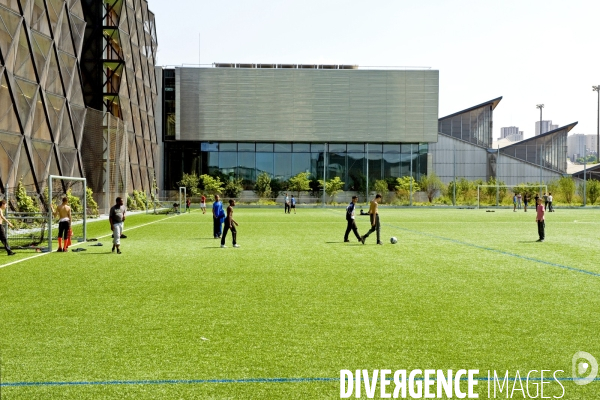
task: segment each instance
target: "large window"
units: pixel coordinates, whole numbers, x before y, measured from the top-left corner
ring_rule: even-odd
[[[367,182],[371,187],[376,180],[396,178],[412,174],[417,180],[427,172],[427,144],[337,143],[333,144],[313,143],[286,143],[218,142],[188,143],[165,142],[165,149],[168,159],[166,182],[178,182],[183,173],[210,174],[222,174],[241,179],[246,189],[251,189],[258,175],[265,172],[273,179],[285,181],[302,172],[309,172],[313,178],[322,179],[326,170],[328,180],[338,177],[345,183],[344,190],[365,191]],[[549,153],[545,156],[548,163],[554,162],[555,155]]]
[[[266,172],[272,178],[274,174],[273,161],[273,153],[265,153],[261,152],[256,154],[256,176],[260,175],[261,173]]]

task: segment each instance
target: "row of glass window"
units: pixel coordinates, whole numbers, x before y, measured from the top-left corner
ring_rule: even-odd
[[[265,143],[259,142],[255,143],[251,142],[247,143],[241,142],[237,143],[221,142],[201,142],[201,151],[210,152],[265,152],[288,153],[292,152],[297,153],[310,153],[327,151],[333,153],[345,152],[352,153],[361,153],[365,152],[374,153],[405,153],[418,152],[420,148],[426,148],[427,144],[393,144],[371,143],[364,144],[350,143],[331,143],[327,144],[321,143]]]
[[[308,172],[314,177],[322,180],[326,173],[326,179],[338,177],[346,183],[345,190],[354,190],[358,181],[367,177],[371,183],[379,179],[394,178],[411,175],[418,179],[427,173],[427,144],[398,144],[398,148],[408,148],[408,153],[384,153],[382,145],[379,145],[379,151],[359,152],[338,151],[334,152],[314,151],[316,152],[236,151],[199,151],[188,144],[167,141],[165,151],[165,182],[168,187],[180,180],[183,173],[209,174],[213,175],[218,173],[242,179],[247,188],[251,187],[261,173],[266,173],[273,179],[284,181],[302,172]],[[369,149],[376,145],[368,144]],[[316,144],[306,144],[311,147]],[[368,146],[361,144],[364,149]],[[324,145],[320,144],[322,150]]]

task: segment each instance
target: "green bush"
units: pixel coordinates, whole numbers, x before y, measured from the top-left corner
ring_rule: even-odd
[[[35,203],[33,199],[28,195],[26,190],[21,180],[20,179],[17,186],[17,190],[15,194],[16,199],[17,203],[17,211],[24,213],[35,213],[39,212],[39,207]]]
[[[87,186],[86,191],[86,200],[87,212],[89,216],[93,216],[97,217],[99,215],[99,211],[98,206],[94,199],[93,198],[93,192],[91,188]]]

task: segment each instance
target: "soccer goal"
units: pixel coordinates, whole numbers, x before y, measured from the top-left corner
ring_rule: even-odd
[[[534,193],[539,191],[540,193],[547,193],[548,191],[547,185],[477,185],[477,206],[478,210],[482,206],[481,202],[484,195],[489,199],[495,199],[495,205],[496,207],[500,205],[502,199],[508,192],[513,193],[521,192]]]
[[[5,225],[5,230],[9,244],[12,249],[31,249],[39,251],[45,250],[44,245],[44,241],[48,236],[48,218],[46,212],[30,212],[26,213],[18,212],[8,212],[6,217],[14,227],[9,229],[9,225]],[[1,243],[0,248],[4,248]]]
[[[181,211],[182,207],[185,207],[187,196],[187,191],[186,187],[179,187],[179,205],[178,209],[179,209],[178,213],[179,213],[183,212]],[[185,209],[182,211],[185,212]]]
[[[52,175],[48,177],[48,192],[45,200],[49,203],[47,219],[48,223],[48,250],[52,252],[52,241],[58,234],[59,217],[52,212],[62,203],[64,197],[67,199],[68,204],[71,208],[71,231],[70,236],[71,242],[83,242],[87,240],[87,204],[86,199],[87,187],[85,178],[58,176]]]

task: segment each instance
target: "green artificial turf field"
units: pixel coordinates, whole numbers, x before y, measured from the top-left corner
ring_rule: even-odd
[[[600,283],[599,210],[561,210],[547,214],[546,241],[538,244],[534,212],[436,209],[380,209],[384,246],[377,246],[374,233],[363,246],[351,235],[351,243],[342,243],[346,224],[343,209],[299,209],[297,214],[284,215],[283,209],[235,208],[240,249],[232,249],[230,236],[224,250],[212,236],[212,217],[197,211],[177,216],[130,215],[127,219],[121,255],[112,254],[107,220],[89,224],[88,237],[99,237],[104,247],[77,244],[86,252],[53,253],[31,258],[35,253],[22,251],[15,257],[0,256],[0,335],[2,399],[300,399],[340,398],[340,370],[478,369],[484,378],[488,370],[525,375],[531,370],[563,370],[564,399],[593,399],[600,395],[600,380],[581,387],[570,380],[573,354],[585,350],[600,360]],[[561,396],[561,386],[554,381],[546,386],[544,396]],[[476,388],[480,398],[487,398],[487,381],[481,380]],[[369,218],[356,216],[360,233],[366,233]],[[399,244],[389,244],[390,236],[398,237]],[[523,398],[519,390],[512,398]]]

